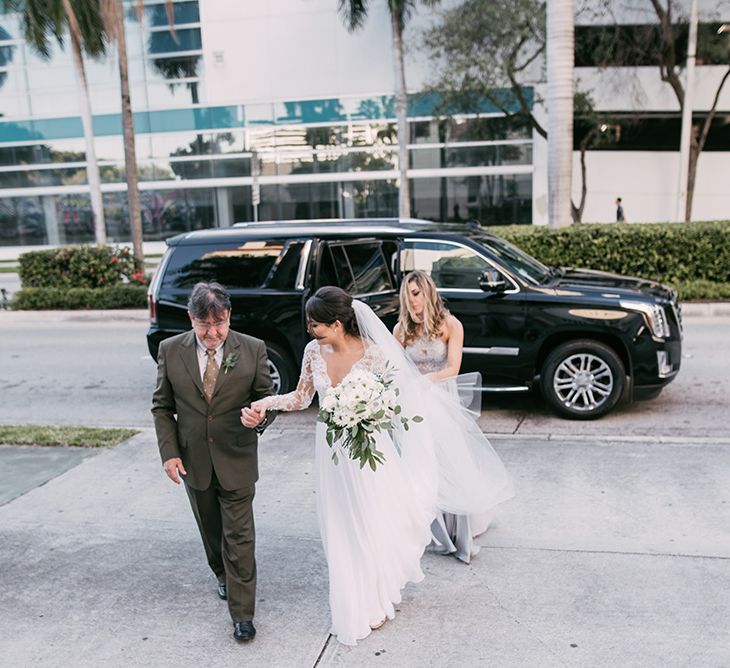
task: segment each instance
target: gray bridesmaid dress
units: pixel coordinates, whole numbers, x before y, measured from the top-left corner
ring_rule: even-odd
[[[459,515],[440,511],[431,526],[432,540],[429,549],[438,554],[451,554],[467,564],[480,551],[474,541],[474,537],[486,531],[491,520],[492,512],[477,516]],[[430,339],[422,335],[405,348],[406,353],[422,374],[426,374],[441,371],[447,366],[448,351],[447,346],[441,339]],[[456,391],[455,382],[451,390]],[[445,389],[449,389],[447,381]]]

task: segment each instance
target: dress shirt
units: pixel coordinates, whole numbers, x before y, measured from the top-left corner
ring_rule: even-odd
[[[208,355],[207,354],[207,349],[196,335],[197,351],[197,355],[201,380],[203,380],[207,364]],[[220,370],[223,358],[223,349],[224,343],[219,344],[221,345],[216,348],[215,356],[215,360]]]

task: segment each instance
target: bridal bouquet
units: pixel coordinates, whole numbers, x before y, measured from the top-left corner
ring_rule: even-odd
[[[417,423],[422,421],[423,417],[415,416],[409,419],[401,415],[402,410],[398,402],[398,389],[392,386],[394,369],[387,365],[382,372],[353,369],[341,383],[330,390],[322,400],[318,417],[327,427],[326,440],[331,449],[335,442],[342,439],[342,446],[353,460],[359,460],[361,470],[367,463],[374,472],[377,464],[385,463],[384,454],[376,449],[374,433],[378,431],[391,430],[399,423],[408,431],[410,421]],[[333,451],[332,458],[336,465],[338,461],[337,453]]]

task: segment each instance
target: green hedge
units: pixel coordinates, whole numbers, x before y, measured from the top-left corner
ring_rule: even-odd
[[[133,258],[128,248],[101,245],[93,246],[67,246],[45,250],[26,252],[19,256],[18,271],[23,288],[99,288],[117,285],[125,281],[141,284],[147,283],[144,275],[135,272]]]
[[[546,264],[595,269],[655,280],[677,286],[684,283],[688,294],[710,289],[710,284],[730,284],[730,221],[700,223],[622,224],[578,224],[556,230],[530,226],[511,226],[487,228],[491,232],[510,241]],[[710,299],[715,297],[685,297]],[[718,296],[726,293],[719,289]]]
[[[719,283],[701,280],[676,283],[672,286],[677,290],[680,301],[726,301],[730,300],[730,283]]]
[[[113,309],[146,308],[147,304],[147,287],[138,285],[125,284],[104,288],[24,288],[15,293],[11,308],[18,310],[48,310],[53,309],[64,310],[87,309]]]

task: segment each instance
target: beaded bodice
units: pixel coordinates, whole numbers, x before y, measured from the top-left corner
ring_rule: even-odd
[[[420,336],[405,348],[406,354],[414,363],[422,374],[430,373],[440,371],[447,366],[448,351],[447,346],[440,338],[434,339],[429,339],[424,336]]]

